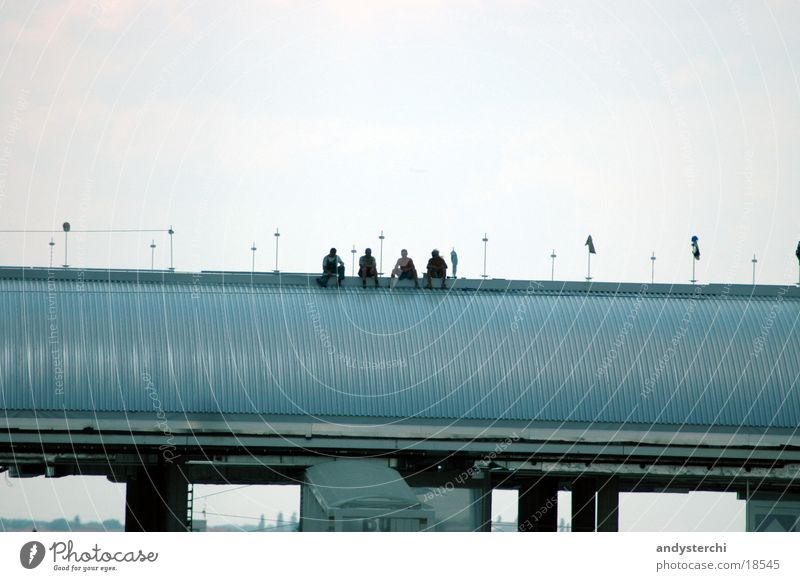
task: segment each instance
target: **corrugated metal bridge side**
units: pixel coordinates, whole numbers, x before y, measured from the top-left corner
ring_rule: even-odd
[[[301,276],[274,277],[250,286],[245,276],[96,274],[80,277],[42,270],[15,272],[0,278],[0,402],[7,411],[129,412],[152,411],[155,397],[167,413],[258,414],[382,418],[505,420],[781,428],[796,429],[800,424],[800,299],[796,290],[785,287],[727,288],[682,287],[565,283],[525,283],[458,281],[455,290],[320,289]]]

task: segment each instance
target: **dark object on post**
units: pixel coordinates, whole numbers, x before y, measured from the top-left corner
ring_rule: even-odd
[[[691,241],[692,254],[695,260],[700,260],[700,252],[698,242],[698,236],[692,236]]]

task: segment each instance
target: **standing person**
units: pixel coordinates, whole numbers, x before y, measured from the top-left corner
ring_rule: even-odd
[[[427,281],[426,288],[431,289],[432,287],[432,278],[441,278],[441,288],[446,288],[446,277],[447,265],[444,259],[439,254],[438,250],[434,249],[431,254],[431,259],[429,259],[427,266]]]
[[[413,260],[409,257],[406,249],[401,249],[401,257],[397,260],[392,272],[390,282],[390,288],[394,288],[397,280],[409,279],[414,281],[415,288],[419,288],[418,277],[416,269]]]
[[[375,257],[373,256],[370,248],[366,248],[364,256],[360,257],[359,262],[359,268],[358,275],[362,281],[362,288],[366,288],[366,282],[367,278],[375,278],[375,288],[380,287],[379,282]]]
[[[317,279],[318,284],[323,287],[327,287],[328,279],[332,276],[337,277],[337,286],[340,286],[345,277],[345,265],[341,258],[335,253],[337,252],[336,248],[331,248],[329,254],[323,257],[322,264],[323,275]]]
[[[457,278],[457,274],[458,256],[454,248],[455,247],[453,247],[450,254],[451,258],[452,271],[452,275],[454,279]]]

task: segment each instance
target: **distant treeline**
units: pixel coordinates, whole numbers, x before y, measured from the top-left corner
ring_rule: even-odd
[[[0,531],[5,532],[30,532],[35,530],[41,532],[120,532],[124,531],[124,524],[115,519],[111,519],[100,522],[83,522],[77,517],[69,521],[63,518],[50,521],[38,520],[0,518]]]
[[[50,521],[38,520],[0,518],[0,532],[30,532],[34,531],[41,532],[124,532],[124,524],[114,518],[100,522],[82,522],[77,516],[74,520],[58,519]],[[287,524],[260,526],[242,526],[224,525],[209,527],[205,532],[297,532],[297,522],[287,523]]]

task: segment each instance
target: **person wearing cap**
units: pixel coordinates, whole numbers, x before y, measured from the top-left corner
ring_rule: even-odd
[[[323,275],[317,279],[318,284],[323,287],[327,287],[328,279],[333,276],[337,277],[337,286],[340,286],[345,277],[345,265],[341,258],[337,255],[337,248],[331,248],[329,254],[323,257],[322,264]]]
[[[401,249],[401,256],[396,262],[391,274],[390,287],[393,288],[398,280],[407,279],[413,280],[416,288],[419,287],[417,272],[413,261],[408,255],[408,251],[405,249]]]
[[[361,279],[363,288],[366,288],[366,284],[367,278],[375,278],[375,288],[379,287],[379,283],[376,262],[375,258],[372,254],[371,248],[366,248],[364,256],[360,257],[359,262],[359,268],[358,275]]]
[[[447,265],[444,259],[439,254],[438,250],[434,249],[431,254],[431,259],[429,259],[427,266],[427,281],[426,288],[431,289],[432,287],[432,278],[441,278],[441,288],[446,288],[446,277]]]

